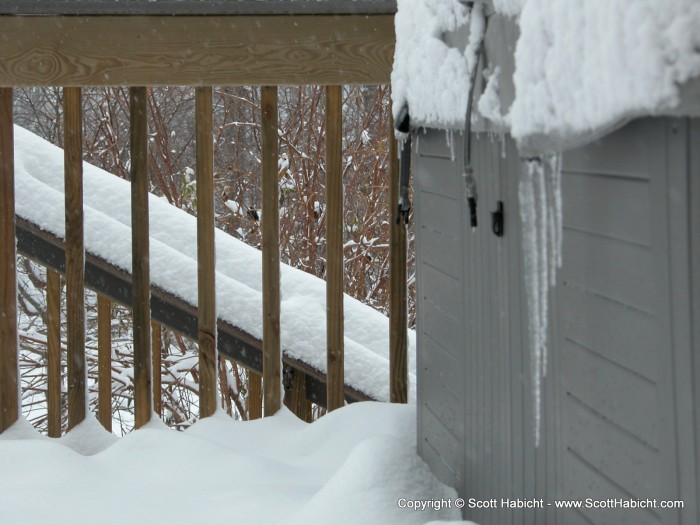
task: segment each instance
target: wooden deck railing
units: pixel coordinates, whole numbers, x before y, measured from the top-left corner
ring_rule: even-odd
[[[17,328],[12,86],[64,85],[65,219],[65,270],[67,306],[68,390],[68,428],[78,425],[86,416],[85,324],[85,272],[83,214],[81,85],[130,85],[131,126],[132,298],[134,353],[135,427],[146,425],[154,411],[160,414],[160,326],[151,320],[151,286],[149,274],[148,155],[146,85],[196,85],[196,124],[198,283],[197,337],[199,344],[200,416],[210,416],[216,408],[217,362],[217,320],[215,300],[212,104],[212,84],[261,84],[263,231],[263,304],[262,377],[251,371],[249,388],[251,398],[262,395],[265,416],[273,414],[282,406],[282,357],[280,345],[280,281],[277,84],[327,84],[326,148],[327,252],[327,408],[332,411],[345,403],[343,332],[343,292],[342,83],[388,83],[393,45],[393,20],[391,16],[362,17],[189,17],[0,17],[0,32],[10,37],[0,48],[0,144],[0,433],[16,421],[20,411]],[[406,402],[408,389],[406,347],[406,226],[391,220],[390,287],[390,389],[392,402]],[[47,272],[48,386],[48,435],[60,436],[60,276],[52,269]],[[98,297],[99,419],[106,428],[111,429],[110,299]],[[391,149],[391,217],[396,213],[397,154]],[[80,39],[88,38],[100,38],[100,45],[92,49]],[[252,402],[249,417],[261,417],[261,406]],[[303,391],[303,375],[294,381],[296,395]],[[42,42],[25,38],[30,33]]]

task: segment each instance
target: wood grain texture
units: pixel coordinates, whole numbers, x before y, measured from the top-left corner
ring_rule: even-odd
[[[98,295],[98,420],[108,432],[112,432],[112,385],[111,362],[111,329],[112,315],[111,301],[102,295]]]
[[[140,428],[150,420],[152,409],[151,360],[149,246],[148,171],[147,102],[147,91],[145,87],[131,87],[130,92],[131,186],[133,304],[134,364],[135,402],[135,427]]]
[[[22,17],[0,16],[0,86],[52,86],[190,85],[383,84],[389,83],[395,43],[393,16],[317,16],[212,16],[208,17],[132,16]]]
[[[67,329],[67,374],[68,396],[68,431],[84,420],[86,415],[86,372],[85,349],[85,301],[84,278],[84,232],[83,209],[82,133],[81,92],[80,88],[63,88],[64,130],[65,224],[66,238],[66,295]]]
[[[2,310],[0,317],[0,433],[12,425],[18,418],[19,405],[18,386],[17,335],[16,274],[14,184],[13,98],[13,89],[0,89],[0,306]]]
[[[78,15],[168,15],[239,15],[243,14],[262,15],[324,14],[396,14],[396,0],[323,0],[288,2],[249,0],[208,0],[204,2],[200,0],[133,0],[122,2],[111,0],[39,0],[4,0],[0,5],[0,14],[29,14],[46,15],[55,14]]]
[[[200,374],[199,389],[200,417],[207,417],[213,415],[216,409],[217,393],[216,350],[215,265],[214,227],[214,210],[212,104],[212,87],[197,87],[196,92],[196,140],[197,214],[198,296],[199,374]]]
[[[152,338],[151,342],[152,358],[153,402],[153,411],[160,417],[162,417],[162,333],[162,327],[156,322],[151,322],[151,330]]]
[[[262,418],[262,376],[256,372],[248,369],[248,395],[247,400],[248,416],[248,420],[258,419]]]
[[[47,428],[49,437],[61,437],[61,354],[61,287],[60,276],[57,272],[47,269],[46,305],[47,309]]]
[[[344,288],[343,267],[343,196],[342,173],[342,86],[328,86],[326,97],[326,202],[327,206],[326,217],[327,238],[326,285],[327,343],[327,374],[328,378],[327,399],[327,407],[329,411],[342,407],[344,403],[344,322],[343,297]]]
[[[396,220],[399,196],[399,167],[397,145],[394,134],[393,118],[390,126],[391,132],[390,141],[391,145],[390,156],[390,217],[394,218],[390,223],[390,281],[389,285],[390,295],[389,313],[390,317],[390,401],[396,403],[408,403],[408,368],[407,347],[408,341],[407,322],[408,318],[407,301],[407,259],[406,226],[404,222]]]
[[[262,221],[263,239],[262,243],[263,259],[262,267],[263,287],[263,375],[264,397],[264,416],[270,416],[277,412],[281,406],[282,401],[281,382],[280,313],[279,210],[278,159],[278,96],[276,87],[265,86],[261,88],[262,132],[262,204],[263,214]]]
[[[292,377],[292,382],[291,389],[285,392],[284,402],[285,406],[301,420],[310,423],[312,420],[312,405],[306,394],[306,378],[304,373],[299,371],[294,371]]]

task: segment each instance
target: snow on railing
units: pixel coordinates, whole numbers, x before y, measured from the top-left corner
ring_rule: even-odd
[[[200,86],[208,80],[222,79],[222,72],[242,71],[244,78],[264,85],[275,70],[275,59],[262,68],[245,69],[229,57],[235,46],[226,46],[226,38],[240,39],[233,30],[222,31],[197,18],[195,30],[217,32],[214,48],[181,42],[184,33],[161,30],[153,44],[161,50],[150,55],[145,41],[119,54],[108,46],[93,49],[92,59],[73,61],[76,49],[45,47],[47,68],[21,66],[27,57],[36,65],[38,47],[25,38],[11,38],[20,59],[2,72],[0,92],[0,259],[0,433],[11,426],[20,416],[20,384],[17,357],[16,247],[14,194],[13,85],[54,85],[61,79],[67,80],[63,93],[65,180],[65,233],[68,359],[68,429],[85,420],[87,409],[85,334],[85,237],[84,233],[81,86],[90,86],[96,78],[101,85],[130,85],[132,306],[134,323],[134,405],[136,429],[145,425],[162,408],[160,401],[159,353],[151,350],[160,345],[160,326],[152,325],[149,243],[147,88],[137,80],[151,76],[161,83],[167,70],[167,82],[196,85],[196,114],[198,309],[200,417],[210,416],[216,409],[217,373],[217,325],[215,280],[212,125],[212,88]],[[281,51],[287,50],[284,40],[307,47],[310,54],[298,53],[299,68],[280,61],[279,84],[295,79],[316,83],[388,81],[391,62],[386,47],[393,22],[385,18],[353,17],[351,25],[341,18],[302,20],[304,29],[290,23],[281,27],[275,17],[267,17],[250,33],[246,56],[268,49],[271,33]],[[276,412],[282,404],[282,355],[280,345],[280,281],[278,151],[277,85],[262,86],[262,102],[263,242],[262,405],[267,416]],[[344,367],[342,157],[342,86],[330,85],[327,89],[326,151],[328,253],[327,268],[327,408],[332,410],[345,404]],[[408,397],[405,225],[391,220],[391,281],[405,283],[391,290],[392,296],[390,348],[391,401],[406,402]],[[60,434],[60,386],[60,342],[55,330],[60,318],[60,287],[58,274],[49,270],[47,290],[48,318],[48,416],[51,435]],[[99,420],[107,427],[111,424],[110,301],[99,297]],[[51,16],[18,20],[0,16],[7,33],[32,34],[49,39],[59,25],[62,45],[74,35],[60,24],[74,24],[75,18],[52,21]],[[318,41],[301,41],[299,32],[314,28],[321,33],[332,32],[327,39],[334,51],[318,57]],[[130,60],[148,63],[154,58],[174,63],[173,69],[153,66],[131,67]],[[133,32],[134,28],[115,19],[116,29],[101,26],[115,38],[125,39],[117,31]],[[392,157],[392,214],[395,207],[398,172],[395,153]],[[260,391],[260,377],[252,374],[251,394]],[[358,51],[352,44],[362,33],[368,44]],[[148,38],[157,33],[158,16],[152,18],[154,30]],[[159,21],[169,26],[180,22],[171,18]],[[83,25],[81,31],[94,30]],[[26,31],[34,24],[36,31]]]

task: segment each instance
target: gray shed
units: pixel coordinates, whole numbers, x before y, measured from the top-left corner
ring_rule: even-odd
[[[700,166],[700,108],[697,83],[688,82],[671,108],[613,115],[612,122],[584,134],[552,132],[513,139],[507,128],[500,129],[474,110],[470,133],[471,161],[478,184],[477,228],[472,228],[464,186],[464,144],[459,133],[444,132],[444,123],[414,120],[412,164],[414,181],[417,287],[418,450],[439,478],[465,497],[464,516],[482,525],[695,524],[700,523]],[[556,150],[560,152],[563,210],[562,265],[549,292],[548,358],[541,390],[541,438],[536,444],[538,422],[529,323],[532,307],[528,301],[519,184],[528,168],[526,159]],[[501,68],[500,103],[510,108],[515,92],[513,80],[518,24],[486,6],[488,22],[473,100],[475,105],[484,90],[483,71]],[[469,38],[467,27],[443,38],[450,46],[463,50]],[[492,223],[500,202],[503,207],[503,236],[497,235]],[[581,509],[557,509],[557,501],[578,501]],[[508,508],[506,500],[527,500],[530,508]],[[660,509],[662,501],[683,502],[672,509]]]

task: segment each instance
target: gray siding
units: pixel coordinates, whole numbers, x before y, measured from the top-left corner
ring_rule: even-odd
[[[697,120],[647,119],[637,121],[596,143],[565,154],[562,180],[564,207],[564,263],[552,301],[549,369],[544,388],[543,442],[535,449],[522,270],[517,180],[521,167],[512,141],[501,142],[480,134],[473,137],[474,162],[479,186],[479,229],[470,231],[461,178],[461,144],[455,143],[454,162],[443,132],[431,131],[419,137],[415,159],[416,223],[418,281],[418,324],[419,450],[443,481],[457,487],[462,497],[485,500],[493,498],[596,499],[620,498],[683,499],[684,510],[615,510],[547,511],[465,510],[465,516],[481,524],[697,524],[700,438],[700,365],[698,305],[699,290],[700,126]],[[500,239],[491,233],[490,214],[499,199],[505,202],[506,236]]]
[[[444,132],[419,133],[415,163],[416,220],[418,296],[418,346],[419,449],[441,480],[459,488],[463,497],[484,500],[495,498],[533,498],[554,486],[556,476],[553,463],[534,449],[529,376],[521,371],[529,369],[529,352],[523,347],[526,325],[525,311],[520,307],[523,291],[520,267],[509,263],[520,258],[520,234],[516,171],[519,165],[513,141],[503,145],[484,134],[473,138],[475,168],[479,181],[479,226],[474,232],[467,225],[469,212],[464,199],[461,160],[453,161],[452,156],[461,159],[461,136],[455,135],[454,152],[450,149]],[[541,512],[513,513],[506,509],[486,510],[466,511],[466,517],[483,524],[547,523]],[[499,239],[491,232],[491,213],[500,199],[505,205],[505,237]],[[444,410],[438,407],[443,402],[448,404]]]
[[[690,153],[690,172],[689,179],[691,202],[690,211],[691,273],[692,300],[691,311],[691,317],[692,329],[690,342],[693,376],[695,416],[695,457],[700,458],[700,379],[700,327],[700,119],[694,119],[691,124],[689,145]],[[700,461],[697,460],[695,466],[695,496],[700,508]],[[696,522],[700,522],[700,509],[696,508]]]
[[[422,204],[415,211],[417,246],[417,295],[420,306],[417,310],[420,344],[423,349],[418,359],[418,395],[421,399],[418,415],[421,437],[418,446],[421,454],[431,465],[436,474],[443,482],[452,486],[461,486],[464,482],[464,419],[463,415],[466,385],[463,374],[465,359],[462,342],[464,337],[464,307],[461,293],[464,288],[463,263],[461,247],[463,243],[462,212],[456,179],[452,176],[450,154],[443,142],[428,139],[423,142],[421,157],[426,171],[436,175],[423,180],[416,188],[417,198]]]

